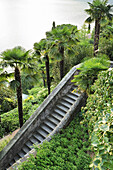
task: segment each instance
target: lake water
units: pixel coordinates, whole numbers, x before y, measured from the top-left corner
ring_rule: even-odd
[[[87,16],[85,12],[84,13],[84,9],[88,8],[87,0],[0,0],[0,52],[9,48],[12,48],[19,45],[23,46],[26,50],[28,49],[32,49],[34,43],[45,37],[45,32],[50,30],[52,26],[52,22],[55,21],[56,25],[61,24],[68,24],[68,23],[76,25],[77,25],[79,29],[83,24]],[[89,0],[90,3],[93,0]],[[110,2],[113,0],[109,1]]]

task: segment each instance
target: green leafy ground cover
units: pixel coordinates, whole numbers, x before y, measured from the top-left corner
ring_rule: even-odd
[[[91,158],[89,154],[87,153],[90,153],[90,141],[87,139],[89,138],[88,133],[88,127],[86,126],[81,125],[80,123],[83,118],[81,114],[79,113],[69,125],[66,129],[64,129],[58,134],[54,136],[50,142],[46,142],[41,145],[39,149],[36,145],[35,148],[37,150],[37,154],[36,157],[31,156],[28,160],[28,161],[22,163],[22,164],[19,168],[19,170],[27,170],[31,169],[36,170],[45,170],[43,169],[50,170],[48,169],[55,170],[84,170],[88,170],[91,162]]]
[[[102,71],[98,76],[98,79],[97,79],[92,87],[92,91],[95,93],[89,95],[86,106],[87,107],[83,108],[84,116],[84,124],[88,123],[88,130],[93,148],[95,153],[95,157],[92,162],[91,167],[94,167],[94,169],[99,170],[112,170],[113,168],[113,69],[110,69],[106,71]]]

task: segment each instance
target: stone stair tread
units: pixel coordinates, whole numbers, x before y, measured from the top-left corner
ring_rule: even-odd
[[[60,121],[54,117],[50,116],[49,115],[48,120],[49,120],[56,124],[57,125]]]
[[[40,136],[41,134],[45,139],[48,134],[46,131],[41,128],[40,127],[37,131],[39,134],[40,132]]]
[[[26,145],[24,145],[22,149],[26,154],[32,149],[30,148]]]
[[[49,133],[51,133],[53,129],[47,125],[43,123],[41,126],[41,128],[48,132]]]
[[[56,107],[61,109],[62,110],[66,112],[70,109],[68,108],[60,103],[61,104],[57,104]]]
[[[25,144],[30,148],[34,145],[33,144],[29,139]]]
[[[80,93],[72,91],[71,93],[73,94],[77,97],[81,96],[80,95]]]
[[[70,108],[72,104],[71,104],[68,102],[63,100],[62,99],[60,103],[69,108]]]
[[[76,86],[72,86],[71,89],[71,91],[69,91],[79,97],[81,94],[79,92],[73,91],[78,88]]]
[[[70,103],[71,104],[72,104],[76,101],[75,100],[70,98],[71,97],[65,96],[61,99],[64,100]]]
[[[21,150],[18,154],[21,158],[24,157],[25,153],[25,152]]]
[[[14,157],[15,162],[21,158],[18,154]]]
[[[36,132],[32,135],[40,141],[40,144],[45,138],[37,132]]]
[[[33,137],[30,137],[30,141],[34,143],[35,144],[36,143],[40,143],[40,142],[35,136],[31,136]]]
[[[53,129],[57,126],[52,122],[47,120],[46,120],[43,122]]]
[[[63,117],[64,116],[62,116],[55,112],[54,113],[53,111],[52,116],[61,121]]]
[[[77,100],[78,97],[75,95],[73,94],[75,93],[71,93],[71,92],[66,95],[67,96],[72,99]]]
[[[55,113],[56,113],[64,117],[65,115],[67,113],[62,110],[58,108],[56,108],[54,109]]]

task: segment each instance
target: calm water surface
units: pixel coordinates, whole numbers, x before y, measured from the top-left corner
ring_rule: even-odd
[[[0,52],[7,49],[8,48],[12,48],[18,45],[20,45],[27,49],[32,49],[34,43],[45,37],[45,32],[50,30],[52,26],[52,22],[55,21],[57,25],[60,24],[68,24],[68,23],[76,25],[77,25],[79,29],[83,24],[87,16],[85,12],[84,13],[84,9],[88,8],[87,0],[0,0]],[[90,3],[93,0],[89,0]]]

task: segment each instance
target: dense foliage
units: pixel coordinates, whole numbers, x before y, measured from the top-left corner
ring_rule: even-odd
[[[113,61],[113,22],[108,22],[104,24],[103,24],[100,36],[100,44],[99,45],[100,53],[105,54],[109,57],[109,59]]]
[[[7,112],[13,109],[17,106],[16,98],[15,94],[11,89],[4,85],[5,86],[1,86],[0,89],[0,112],[3,113]]]
[[[29,118],[38,107],[44,100],[47,96],[47,88],[37,86],[35,87],[30,90],[29,91],[28,98],[24,100],[23,109],[23,116],[24,122]],[[6,134],[12,132],[19,127],[18,115],[18,111],[17,108],[14,109],[8,112],[1,115],[1,119],[0,132],[0,137],[1,137]],[[55,86],[50,87],[53,89],[54,87]]]
[[[55,135],[50,142],[46,142],[39,146],[41,147],[39,149],[36,145],[35,148],[37,150],[37,154],[36,157],[31,156],[29,160],[23,163],[19,169],[20,170],[30,170],[28,169],[39,170],[47,169],[56,170],[61,170],[65,169],[69,170],[73,169],[78,170],[83,170],[83,169],[87,170],[89,169],[89,165],[91,161],[91,158],[89,154],[87,153],[90,153],[90,146],[89,148],[90,143],[88,140],[88,131],[87,126],[84,126],[80,124],[80,122],[82,119],[82,115],[79,113],[70,124],[67,128],[62,130],[59,134]]]
[[[95,157],[91,166],[100,170],[102,169],[105,170],[107,169],[112,170],[113,168],[113,69],[110,69],[106,71],[102,71],[98,76],[98,80],[93,84],[92,89],[94,92],[94,94],[90,94],[88,98],[87,103],[85,108],[83,108],[84,116],[84,122],[85,124],[88,123],[88,131],[90,135],[91,141],[91,143],[95,151]]]

